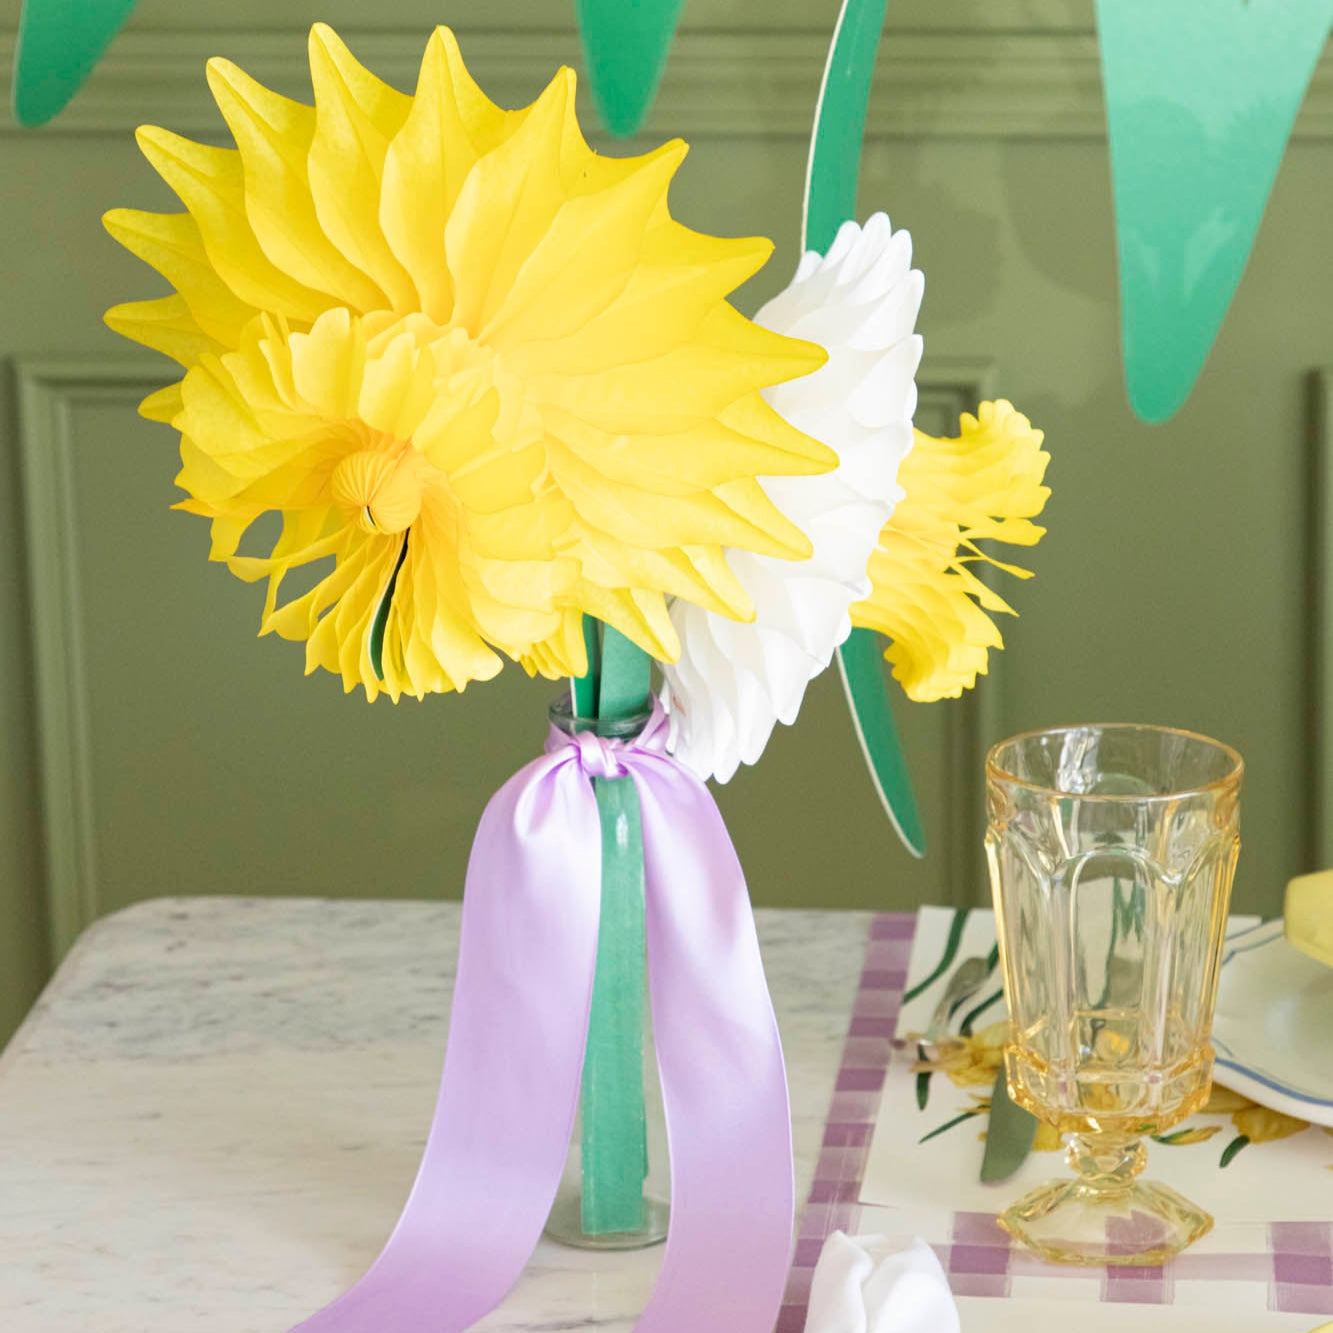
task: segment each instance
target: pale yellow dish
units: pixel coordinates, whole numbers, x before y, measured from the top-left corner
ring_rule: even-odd
[[[1286,888],[1284,916],[1285,936],[1290,943],[1309,956],[1329,966],[1333,966],[1333,870],[1326,870],[1293,878]]]

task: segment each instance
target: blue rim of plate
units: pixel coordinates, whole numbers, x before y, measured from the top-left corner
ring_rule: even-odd
[[[1318,1097],[1239,1062],[1229,1047],[1213,1032],[1212,1041],[1215,1051],[1215,1066],[1220,1066],[1255,1084],[1259,1085],[1305,1106],[1333,1110],[1333,1100]],[[1227,948],[1221,963],[1223,969],[1238,955],[1254,952],[1286,938],[1281,919],[1260,923],[1237,932],[1226,939]]]

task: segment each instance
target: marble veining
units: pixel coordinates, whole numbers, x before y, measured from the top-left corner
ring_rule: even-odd
[[[433,1106],[444,1047],[459,925],[459,905],[246,898],[178,898],[147,902],[98,922],[78,943],[0,1060],[0,1328],[9,1333],[283,1333],[356,1279],[379,1251],[411,1183]],[[759,934],[789,1063],[799,1199],[808,1191],[858,978],[869,914],[760,910]],[[544,1241],[509,1299],[479,1330],[629,1330],[651,1287],[662,1250],[613,1257],[569,1250]]]

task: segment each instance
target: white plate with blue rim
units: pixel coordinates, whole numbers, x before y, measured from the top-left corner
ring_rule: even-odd
[[[1333,969],[1297,950],[1285,938],[1281,919],[1261,924],[1231,935],[1225,943],[1213,1035],[1216,1082],[1274,1110],[1320,1125],[1333,1127]]]

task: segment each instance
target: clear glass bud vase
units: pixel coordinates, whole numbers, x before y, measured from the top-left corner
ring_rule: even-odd
[[[647,998],[642,840],[637,795],[631,778],[593,778],[602,832],[602,898],[597,960],[579,1114],[559,1191],[547,1224],[547,1235],[564,1244],[588,1249],[634,1249],[656,1244],[666,1237],[668,1177],[664,1125]],[[590,732],[606,740],[629,740],[640,733],[652,714],[647,710],[617,718],[585,718],[574,715],[568,697],[560,697],[550,708],[551,723],[567,735]]]

